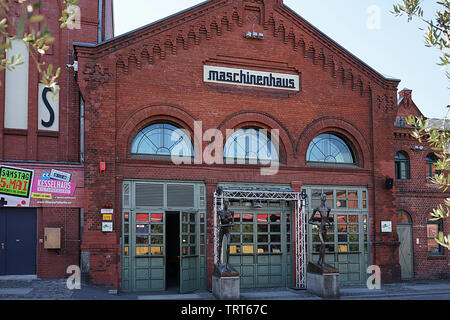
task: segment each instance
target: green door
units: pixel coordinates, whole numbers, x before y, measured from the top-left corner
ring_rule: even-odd
[[[199,214],[195,212],[182,211],[180,214],[180,293],[185,293],[194,291],[199,288],[200,264],[199,257],[200,259],[199,244],[199,230],[197,230],[199,223]]]
[[[399,251],[399,257],[401,269],[401,279],[413,279],[413,273],[412,250],[412,245],[411,224],[397,224],[397,231],[399,239],[400,244]]]

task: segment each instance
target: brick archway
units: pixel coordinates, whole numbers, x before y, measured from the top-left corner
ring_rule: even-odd
[[[226,129],[240,129],[246,127],[260,127],[268,130],[268,134],[273,129],[279,129],[280,151],[281,162],[288,165],[295,155],[293,144],[293,140],[287,130],[282,123],[270,115],[258,112],[239,112],[231,115],[219,124],[218,129],[222,132],[224,139],[224,146],[226,142]]]
[[[177,106],[167,105],[151,105],[138,111],[129,117],[123,124],[118,131],[116,144],[117,143],[118,156],[123,159],[127,158],[130,152],[131,145],[136,134],[145,127],[156,122],[168,122],[188,131],[193,140],[194,138],[194,126],[195,118],[188,113]]]
[[[327,117],[325,118],[321,118],[316,120],[306,127],[304,131],[301,134],[296,145],[296,153],[301,165],[306,166],[306,157],[308,148],[312,140],[317,136],[323,133],[335,133],[343,137],[353,150],[356,160],[357,165],[362,168],[368,168],[368,162],[366,159],[370,159],[370,149],[364,137],[352,124],[340,119]]]

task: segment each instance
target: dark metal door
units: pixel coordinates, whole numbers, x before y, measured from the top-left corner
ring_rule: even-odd
[[[5,275],[31,275],[36,274],[36,209],[18,209],[12,208],[10,209],[2,209],[2,216],[5,216],[6,222],[6,242],[4,247],[6,264],[5,269]]]
[[[5,275],[6,273],[6,214],[5,210],[0,210],[0,275]]]

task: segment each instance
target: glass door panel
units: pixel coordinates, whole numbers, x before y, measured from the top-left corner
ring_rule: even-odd
[[[197,229],[199,225],[199,214],[195,212],[182,211],[180,214],[180,293],[192,292],[198,289],[199,283],[199,271],[200,265],[199,261],[200,253],[200,233]]]

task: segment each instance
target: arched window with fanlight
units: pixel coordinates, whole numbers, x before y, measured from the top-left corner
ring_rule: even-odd
[[[401,180],[405,180],[410,179],[410,162],[409,157],[407,153],[403,151],[400,151],[396,153],[395,158],[395,173],[396,179]]]
[[[351,148],[346,141],[337,135],[330,133],[325,133],[319,135],[313,139],[308,148],[307,153],[307,162],[312,163],[335,164],[347,164],[352,165],[356,164],[356,160],[353,152]]]
[[[436,164],[438,160],[438,158],[435,153],[429,153],[426,158],[426,162],[427,178],[431,179],[432,178],[436,175],[438,175],[442,172],[441,171],[436,169]]]
[[[141,130],[135,137],[131,146],[131,155],[148,155],[164,157],[174,156],[185,157],[194,157],[194,151],[190,136],[186,131],[176,126],[169,123],[154,123]]]
[[[227,163],[239,163],[254,164],[276,162],[280,161],[279,154],[279,145],[277,141],[273,141],[268,130],[252,127],[236,130],[227,140],[224,149],[224,157]]]

